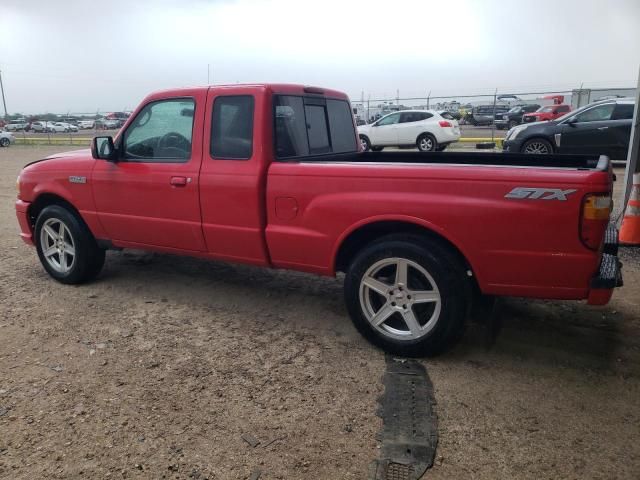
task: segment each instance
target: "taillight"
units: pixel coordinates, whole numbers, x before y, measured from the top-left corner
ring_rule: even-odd
[[[601,245],[609,220],[612,207],[612,201],[611,196],[608,192],[607,194],[589,194],[584,197],[582,207],[582,211],[580,227],[580,237],[584,245],[593,250],[598,250]]]
[[[451,127],[453,126],[450,122],[445,120],[442,120],[438,122],[441,127]]]

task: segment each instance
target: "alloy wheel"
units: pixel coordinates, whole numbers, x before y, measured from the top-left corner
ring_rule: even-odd
[[[40,244],[44,258],[47,262],[55,271],[63,274],[69,272],[74,266],[76,254],[74,240],[69,229],[62,220],[55,218],[49,218],[43,225],[40,232]]]
[[[428,334],[436,325],[442,308],[442,299],[436,283],[427,270],[415,262],[404,258],[386,258],[375,263],[366,271],[361,280],[359,293],[361,309],[367,321],[377,330],[386,336],[401,340],[415,340]]]
[[[526,145],[525,150],[524,148],[524,153],[531,154],[548,154],[550,153],[547,145],[541,142],[535,142],[535,141]]]

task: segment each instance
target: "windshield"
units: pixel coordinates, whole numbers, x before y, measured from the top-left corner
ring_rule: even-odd
[[[517,106],[516,107],[512,107],[508,112],[509,113],[518,113],[521,109],[521,107]]]

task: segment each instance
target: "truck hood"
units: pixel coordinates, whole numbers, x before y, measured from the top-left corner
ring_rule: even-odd
[[[63,158],[70,161],[83,160],[88,158],[92,158],[92,155],[90,149],[82,149],[80,150],[76,150],[65,152],[56,153],[38,160],[32,162],[26,165],[25,168],[32,165],[43,162],[47,162],[53,160]]]

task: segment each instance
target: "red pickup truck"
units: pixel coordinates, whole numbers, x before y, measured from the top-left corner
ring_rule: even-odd
[[[540,107],[537,111],[529,113],[524,114],[522,118],[522,123],[529,123],[543,121],[548,121],[557,119],[571,111],[571,105],[565,105],[559,104],[557,105],[552,105]]]
[[[468,153],[361,152],[348,96],[336,91],[305,86],[264,84],[191,88],[162,91],[146,98],[115,137],[95,137],[91,149],[58,154],[25,166],[18,179],[17,215],[23,240],[35,245],[42,265],[53,278],[68,285],[88,281],[100,273],[106,249],[134,248],[330,275],[345,271],[345,305],[357,328],[370,340],[388,351],[409,355],[433,354],[442,351],[457,337],[475,299],[483,295],[586,300],[592,304],[605,304],[621,280],[617,251],[617,232],[610,224],[612,174],[607,157]]]

